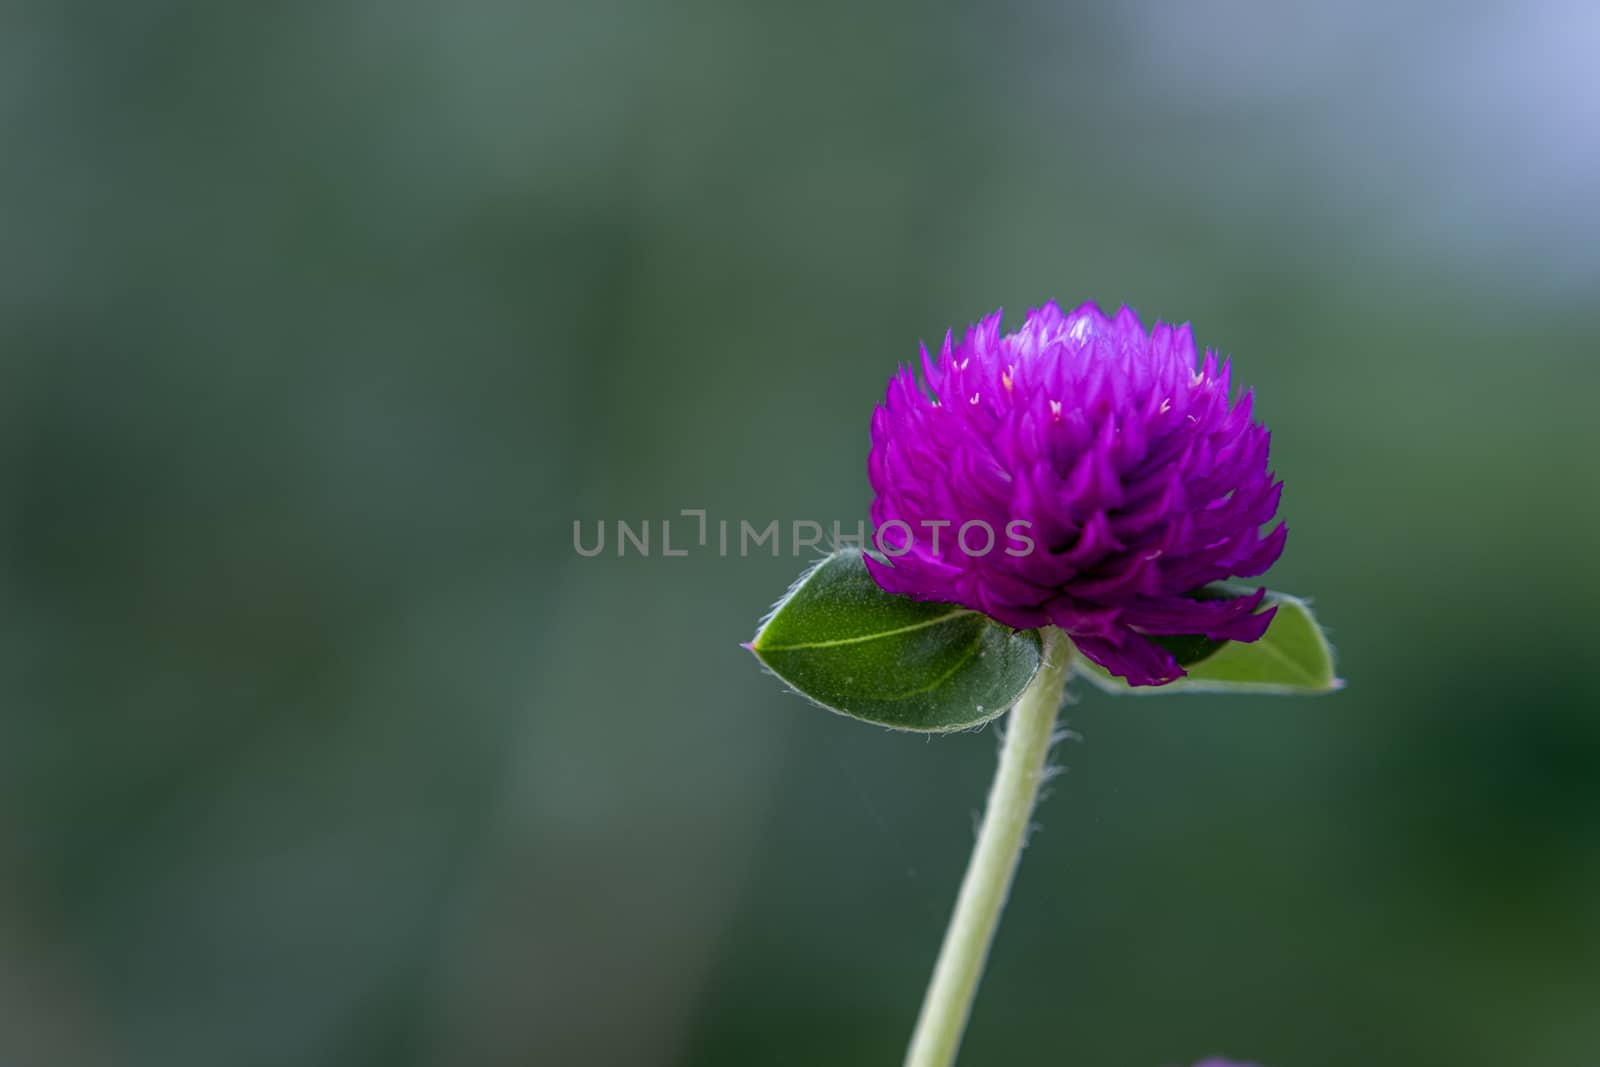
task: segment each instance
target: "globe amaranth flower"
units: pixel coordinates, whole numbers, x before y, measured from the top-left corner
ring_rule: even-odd
[[[1163,685],[1186,673],[1155,636],[1202,635],[1215,640],[1254,641],[1266,631],[1273,611],[1258,611],[1264,590],[1236,599],[1199,599],[1189,595],[1213,580],[1260,575],[1281,555],[1287,530],[1282,523],[1261,534],[1277,511],[1282,486],[1267,467],[1270,433],[1252,420],[1252,392],[1229,402],[1229,364],[1208,350],[1199,363],[1190,328],[1158,324],[1148,332],[1127,307],[1111,318],[1090,303],[1068,314],[1051,304],[1030,312],[1019,331],[1002,337],[999,311],[969,329],[959,345],[948,334],[936,360],[921,350],[925,392],[912,366],[902,366],[873,416],[869,475],[876,496],[871,511],[880,558],[867,559],[873,577],[889,592],[959,603],[1022,630],[1053,624],[1068,633],[1082,654],[1134,685]]]

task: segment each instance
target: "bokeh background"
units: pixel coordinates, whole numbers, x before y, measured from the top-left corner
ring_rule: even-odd
[[[659,556],[659,521],[690,507],[733,521],[863,519],[868,415],[898,360],[993,308],[1094,300],[1193,325],[1259,392],[1293,535],[1271,584],[1316,598],[1350,688],[1324,700],[1083,698],[996,948],[962,1063],[1159,1066],[1221,1052],[1282,1067],[1600,1065],[1600,684],[1595,679],[1600,529],[1600,212],[1600,16],[1586,3],[1010,5],[663,3],[134,3],[9,0],[0,24],[0,1062],[8,1065],[885,1065],[899,1062],[993,765],[993,731],[929,741],[821,714],[781,691],[737,645],[805,559]],[[571,524],[623,519],[657,526],[654,555],[578,557]]]

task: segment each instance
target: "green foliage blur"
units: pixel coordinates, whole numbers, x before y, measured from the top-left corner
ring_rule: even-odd
[[[1124,301],[1232,355],[1273,434],[1291,539],[1271,584],[1316,599],[1350,688],[1321,700],[1081,697],[980,998],[962,1063],[1159,1067],[1219,1053],[1281,1067],[1570,1067],[1600,1060],[1600,684],[1596,680],[1600,238],[1595,13],[1575,0],[1513,5],[1022,5],[290,2],[277,4],[12,0],[0,26],[0,1065],[878,1066],[898,1062],[966,855],[995,752],[993,731],[931,739],[882,732],[807,708],[737,646],[812,553],[718,554],[715,523],[865,518],[867,419],[897,361],[998,306]],[[576,553],[573,521],[651,523],[653,553]],[[698,547],[685,508],[708,511],[711,545]],[[660,555],[660,520],[688,555]]]

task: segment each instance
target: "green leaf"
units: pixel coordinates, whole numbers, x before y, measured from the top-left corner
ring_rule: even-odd
[[[927,732],[949,732],[981,725],[1008,709],[1036,673],[1041,659],[1041,639],[1036,632],[1017,632],[981,614],[956,605],[918,601],[883,591],[868,572],[859,549],[833,553],[802,575],[769,615],[748,647],[771,672],[817,705],[848,716],[897,729]]]
[[[1131,687],[1080,655],[1074,661],[1076,674],[1108,692],[1146,695],[1185,692],[1293,694],[1321,694],[1342,688],[1343,682],[1334,675],[1332,649],[1305,600],[1269,590],[1262,604],[1279,608],[1264,636],[1254,643],[1216,642],[1197,635],[1153,638],[1173,653],[1188,672],[1187,676],[1167,685]],[[1252,587],[1229,583],[1216,583],[1201,591],[1200,598],[1236,597],[1253,593]]]

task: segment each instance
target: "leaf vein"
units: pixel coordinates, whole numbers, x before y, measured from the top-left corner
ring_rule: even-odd
[[[758,650],[763,653],[774,652],[786,652],[817,648],[824,648],[863,643],[934,626],[949,620],[976,613],[969,609],[958,609],[943,615],[924,621],[893,629],[838,639],[777,646],[758,645]]]

